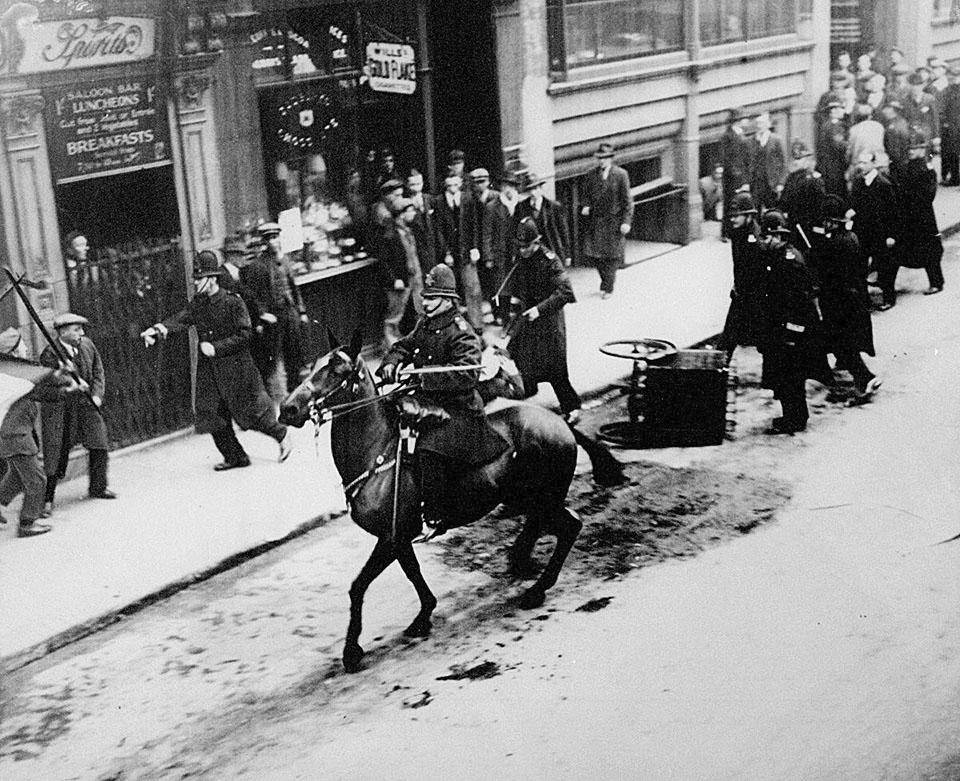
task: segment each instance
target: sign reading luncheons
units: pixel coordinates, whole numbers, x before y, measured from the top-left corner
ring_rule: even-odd
[[[414,49],[410,45],[379,42],[367,43],[365,68],[371,90],[411,95],[416,89],[416,66]]]
[[[83,18],[40,21],[38,7],[27,3],[18,3],[4,15],[0,29],[0,74],[30,74],[141,61],[155,54],[155,20],[151,18],[110,16],[103,18]]]
[[[45,124],[51,169],[58,184],[83,179],[170,164],[170,137],[165,98],[154,81],[133,78],[104,81],[54,89],[44,93]]]

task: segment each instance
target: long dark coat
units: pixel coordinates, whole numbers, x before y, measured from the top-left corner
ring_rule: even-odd
[[[724,169],[722,181],[724,216],[730,212],[730,205],[734,195],[744,184],[750,184],[752,159],[752,151],[750,141],[743,135],[728,127],[720,139],[720,159]],[[725,236],[728,228],[728,223],[724,222],[723,231]]]
[[[587,175],[585,183],[585,196],[584,205],[590,207],[590,213],[587,219],[583,250],[584,254],[591,258],[624,260],[625,238],[619,229],[622,224],[632,224],[634,209],[628,173],[622,168],[613,164],[610,169],[607,179],[604,180],[600,169],[596,168]]]
[[[827,193],[836,195],[845,201],[847,197],[847,187],[845,176],[847,165],[847,151],[846,128],[841,122],[826,121],[820,128],[818,133],[816,154],[817,162],[817,169],[822,175],[825,189]]]
[[[869,297],[866,280],[867,270],[856,234],[843,228],[838,228],[818,241],[816,251],[819,282],[819,301],[823,320],[822,327],[824,350],[836,354],[848,350],[864,352],[871,356],[875,355]]]
[[[941,125],[941,153],[946,154],[960,154],[960,84],[949,84],[942,93],[942,105],[943,109],[940,117]]]
[[[730,227],[728,231],[731,242],[734,278],[734,287],[731,291],[731,301],[724,327],[722,340],[725,347],[730,350],[739,345],[756,345],[762,336],[763,316],[764,269],[761,265],[762,256],[758,225],[752,219],[739,228]]]
[[[819,172],[800,169],[790,173],[786,179],[779,203],[779,208],[788,215],[790,227],[796,231],[795,244],[805,246],[795,226],[799,224],[809,240],[814,226],[822,224],[823,200],[826,193],[823,179]]]
[[[559,203],[548,198],[543,197],[539,210],[535,210],[531,199],[522,200],[518,205],[515,214],[518,225],[525,217],[532,217],[540,232],[542,243],[563,261],[571,257],[570,246],[566,221],[563,207]]]
[[[199,341],[211,342],[216,350],[212,358],[198,354],[196,369],[196,429],[198,433],[212,433],[226,428],[231,422],[217,414],[222,400],[241,429],[253,428],[257,422],[274,415],[272,404],[250,352],[251,322],[246,306],[238,295],[221,290],[212,296],[198,295],[193,298],[185,309],[165,320],[164,325],[172,332],[196,326]]]
[[[57,402],[42,402],[41,407],[41,423],[45,473],[49,476],[57,474],[64,438],[69,437],[69,446],[79,443],[88,449],[108,449],[109,443],[105,421],[99,409],[95,407],[86,394],[74,393]],[[79,376],[90,385],[90,395],[105,400],[105,375],[101,357],[94,343],[88,337],[82,337],[77,354],[73,359]],[[51,368],[58,368],[59,360],[49,345],[40,354],[40,363]],[[64,422],[69,406],[70,431],[65,431]]]
[[[548,382],[557,376],[566,374],[566,335],[563,305],[576,302],[572,287],[561,261],[555,253],[542,246],[528,258],[519,257],[505,288],[505,293],[511,297],[512,308],[520,313],[536,305],[540,313],[538,318],[531,322],[518,315],[507,330],[510,335],[509,352],[525,381]]]
[[[786,151],[782,140],[776,133],[771,133],[765,145],[761,146],[758,139],[754,138],[751,143],[752,150],[751,191],[758,207],[772,208],[776,203],[778,196],[776,189],[784,184],[787,174]]]
[[[39,427],[41,402],[56,402],[64,399],[66,395],[59,381],[55,377],[51,376],[41,381],[26,395],[12,403],[0,424],[0,458],[7,458],[18,455],[33,456],[39,455]]]
[[[484,222],[483,248],[481,252],[481,261],[488,266],[492,282],[496,282],[494,293],[502,284],[508,269],[512,268],[517,248],[516,232],[517,224],[516,214],[519,204],[515,204],[513,215],[499,197],[486,205],[487,213]]]
[[[468,217],[473,207],[464,192],[458,209],[451,208],[444,193],[436,198],[434,212],[436,232],[437,260],[443,262],[447,254],[451,255],[459,292],[465,305],[467,320],[476,329],[482,329],[482,294],[477,263],[470,260],[469,254],[470,244],[472,234]]]
[[[764,285],[764,330],[758,348],[763,355],[762,384],[776,393],[802,379],[813,379],[825,384],[832,382],[832,374],[823,349],[820,321],[815,304],[818,293],[817,280],[799,250],[789,244],[778,247],[764,246],[763,255],[765,276]]]
[[[263,329],[254,335],[250,343],[250,350],[259,369],[264,377],[271,372],[281,350],[281,341],[284,323],[291,323],[290,333],[300,349],[303,337],[299,316],[307,311],[300,290],[295,283],[290,265],[285,257],[275,258],[268,249],[260,254],[253,262],[241,269],[240,280],[246,292],[244,299],[254,326],[259,326]],[[273,314],[277,319],[277,324],[268,324],[260,318],[265,313]]]
[[[450,414],[450,421],[421,432],[418,439],[418,449],[428,450],[469,465],[477,465],[487,463],[503,453],[508,444],[488,424],[478,389],[479,369],[464,371],[424,374],[417,395],[426,402],[439,406]],[[384,356],[383,365],[411,364],[418,368],[432,366],[468,366],[480,364],[482,351],[480,337],[456,311],[452,309],[434,318],[421,316],[411,333],[396,342]]]
[[[858,239],[862,253],[868,256],[885,250],[887,238],[896,238],[898,233],[899,211],[896,192],[892,182],[879,172],[868,186],[862,176],[857,176],[853,181],[849,204],[855,213],[853,217],[853,229]]]
[[[417,244],[417,251],[422,273],[426,275],[437,262],[435,223],[434,215],[435,211],[435,199],[430,194],[422,193],[422,208],[417,206],[417,215],[410,227]]]
[[[933,203],[937,190],[936,174],[923,159],[909,160],[905,168],[898,190],[901,219],[900,224],[899,253],[900,265],[912,268],[926,268],[930,263],[939,261],[943,253],[943,247],[937,224]]]

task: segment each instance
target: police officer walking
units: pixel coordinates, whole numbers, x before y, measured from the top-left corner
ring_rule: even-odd
[[[794,433],[805,430],[809,416],[805,393],[805,381],[808,377],[826,384],[833,379],[817,339],[818,320],[816,276],[808,268],[803,256],[789,241],[792,233],[783,214],[772,209],[763,215],[761,225],[763,235],[764,287],[764,332],[758,347],[763,356],[762,385],[771,389],[781,404],[782,416],[775,419],[768,434]]]
[[[222,272],[213,253],[207,251],[197,254],[193,275],[196,294],[185,309],[152,326],[140,334],[148,347],[173,332],[196,327],[199,344],[196,372],[196,429],[198,433],[210,433],[223,459],[213,469],[222,471],[249,466],[251,461],[234,433],[233,420],[242,430],[253,429],[273,438],[279,445],[279,462],[285,461],[291,452],[286,426],[279,423],[249,349],[252,330],[248,310],[239,295],[223,290],[218,283]]]
[[[826,191],[822,176],[818,171],[814,170],[814,160],[811,150],[802,140],[796,139],[791,146],[793,161],[793,169],[786,179],[779,203],[779,209],[789,220],[789,225],[794,229],[795,243],[806,246],[803,236],[810,237],[813,227],[822,223],[822,206]]]
[[[510,296],[511,318],[505,330],[510,339],[509,351],[522,377],[526,396],[535,395],[539,382],[549,382],[555,391],[562,412],[572,424],[580,418],[581,399],[570,383],[567,364],[564,306],[576,300],[561,259],[553,252],[542,245],[540,233],[532,218],[526,217],[520,221],[517,231],[518,255],[517,264],[504,288],[505,294]]]
[[[718,348],[727,352],[729,358],[737,346],[756,345],[762,324],[763,283],[762,246],[754,201],[749,193],[737,193],[730,204],[730,213],[726,216],[732,253],[734,285],[730,293],[731,302]]]

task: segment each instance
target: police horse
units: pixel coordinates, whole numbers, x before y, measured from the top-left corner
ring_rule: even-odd
[[[381,394],[360,354],[361,341],[356,333],[349,347],[337,347],[319,359],[303,382],[281,403],[280,422],[301,427],[310,419],[317,425],[330,418],[333,459],[343,481],[353,521],[378,539],[373,551],[350,588],[350,618],[342,659],[347,672],[358,671],[364,652],[358,642],[362,626],[362,603],[369,585],[396,559],[418,594],[421,609],[405,631],[407,637],[426,637],[431,629],[431,615],[438,602],[423,577],[412,541],[421,529],[420,503],[412,468],[395,469],[401,454],[396,390]],[[529,572],[533,547],[542,534],[554,534],[557,540],[551,558],[534,583],[520,597],[520,607],[528,609],[543,605],[546,590],[553,586],[583,524],[564,503],[577,463],[577,436],[561,417],[537,405],[517,404],[490,414],[489,423],[509,442],[509,448],[496,460],[453,477],[444,516],[448,528],[474,523],[503,502],[524,515],[525,522],[508,556],[513,573]],[[607,453],[606,482],[619,482],[618,465]]]

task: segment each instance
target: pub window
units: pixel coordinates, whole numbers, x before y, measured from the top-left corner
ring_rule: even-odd
[[[796,0],[701,0],[701,12],[700,35],[702,44],[709,45],[757,39],[796,32]]]
[[[564,72],[567,68],[613,61],[682,49],[684,44],[683,33],[683,0],[548,0],[547,18],[550,67],[553,72]]]

